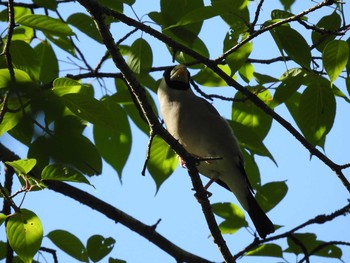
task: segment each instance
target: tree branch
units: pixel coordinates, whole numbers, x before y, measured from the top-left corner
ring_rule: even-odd
[[[135,232],[139,234],[172,256],[179,262],[191,262],[195,263],[197,262],[210,263],[211,261],[205,259],[190,253],[177,246],[155,231],[154,225],[150,226],[146,225],[115,207],[101,200],[86,192],[62,182],[50,181],[44,181],[48,188],[71,198],[97,211],[116,222],[118,222]],[[21,158],[0,143],[0,161],[4,162],[9,161],[13,161]]]
[[[262,240],[255,240],[250,244],[235,255],[234,256],[235,260],[241,257],[246,253],[262,244],[270,242],[276,240],[284,238],[289,237],[294,233],[295,233],[299,230],[313,224],[323,224],[327,222],[331,221],[337,217],[341,216],[345,216],[349,214],[350,214],[350,203],[348,203],[348,204],[341,208],[328,215],[321,214],[311,219],[310,219],[296,227],[292,229],[281,234],[276,235]]]
[[[108,10],[99,5],[96,1],[90,0],[86,1],[80,0],[78,2],[87,9],[92,16],[97,25],[103,40],[115,64],[120,70],[131,91],[131,95],[135,98],[141,114],[146,120],[151,130],[165,140],[186,163],[193,186],[196,191],[196,195],[199,200],[208,225],[215,242],[220,250],[222,255],[226,262],[234,262],[232,255],[225,242],[218,227],[207,196],[207,192],[204,188],[199,176],[196,166],[196,161],[162,126],[159,121],[147,99],[145,91],[136,78],[130,69],[116,46],[113,38],[109,29],[104,21],[104,12]]]
[[[254,94],[237,82],[218,67],[218,59],[214,60],[211,60],[203,56],[189,48],[175,41],[154,29],[126,16],[123,14],[113,10],[99,6],[100,12],[113,17],[130,26],[136,27],[163,42],[176,50],[182,51],[210,68],[229,85],[233,87],[244,95],[267,114],[271,116],[275,120],[293,135],[310,153],[318,158],[330,168],[334,171],[345,187],[350,193],[350,184],[346,177],[342,173],[342,167],[331,160],[306,140],[303,135],[286,120],[269,107]],[[260,34],[270,29],[275,26],[292,21],[308,13],[309,13],[329,4],[332,0],[325,0],[317,5],[294,16],[271,25],[263,30]],[[86,3],[90,3],[95,1],[90,0]]]
[[[298,14],[279,21],[270,25],[266,26],[259,30],[254,32],[246,38],[240,42],[220,56],[213,61],[217,62],[217,63],[224,60],[225,58],[234,52],[242,46],[258,36],[265,32],[282,25],[290,22],[299,20],[301,17],[307,14],[323,7],[329,5],[330,2],[333,2],[333,0],[325,0],[308,9],[303,11]]]

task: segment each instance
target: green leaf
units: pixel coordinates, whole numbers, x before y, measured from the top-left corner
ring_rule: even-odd
[[[320,80],[309,85],[304,91],[301,96],[298,111],[298,116],[296,122],[306,138],[314,145],[318,145],[322,146],[324,140],[326,135],[330,130],[332,128],[335,116],[336,108],[336,103],[334,95],[328,83],[324,81]]]
[[[256,81],[261,85],[268,83],[274,83],[279,81],[279,80],[269,75],[262,74],[257,72],[254,72],[253,75]]]
[[[43,235],[43,230],[42,225],[39,219],[35,213],[26,209],[21,209],[20,211],[9,217],[6,227],[6,233],[11,247],[22,260],[26,263],[31,263],[34,256],[39,249],[42,241]]]
[[[249,127],[238,122],[234,121],[229,121],[229,123],[239,141],[240,145],[252,152],[252,153],[260,155],[269,157],[272,161],[276,163],[272,155],[266,147],[263,142],[263,140],[256,132],[256,130]]]
[[[208,67],[205,67],[195,75],[191,78],[199,84],[204,86],[213,87],[218,87],[227,86],[227,83],[220,77]],[[226,74],[231,75],[231,73],[230,68],[226,65],[219,65],[219,68],[225,72]]]
[[[107,97],[102,100],[104,104],[112,113],[110,121],[115,128],[111,129],[107,129],[107,128],[99,125],[95,125],[93,130],[94,136],[94,140],[97,148],[101,154],[104,160],[112,166],[117,172],[121,179],[122,172],[125,164],[128,159],[130,153],[132,140],[131,131],[128,118],[126,113],[111,97]]]
[[[220,229],[223,234],[233,234],[241,228],[244,227],[248,227],[248,223],[245,219],[244,213],[241,209],[241,208],[234,204],[230,203],[216,203],[211,205],[214,213],[220,217],[224,218],[225,219],[219,226]]]
[[[57,8],[57,2],[54,0],[33,0],[33,3],[39,6],[55,11]]]
[[[305,77],[305,74],[303,70],[296,68],[294,69],[289,70],[281,77],[282,83],[278,86],[274,95],[273,102],[274,107],[275,107],[283,103],[291,97],[301,86]]]
[[[243,66],[248,58],[253,49],[253,43],[251,42],[249,42],[245,44],[225,58],[226,63],[228,64],[231,70],[231,74],[233,74]]]
[[[89,262],[87,251],[87,250],[81,241],[74,235],[64,230],[55,230],[50,232],[47,236],[56,246],[69,255],[77,260],[81,261],[82,262]]]
[[[9,113],[6,113],[2,123],[0,125],[0,135],[1,137],[2,128],[1,128],[4,123],[6,126],[6,122],[12,122],[14,122],[10,125],[14,125],[13,128],[8,131],[8,132],[11,136],[25,145],[29,146],[30,142],[31,143],[34,131],[34,124],[30,116],[25,115],[20,119],[17,120],[16,118],[20,118],[22,114],[22,112],[16,112],[18,113],[14,113],[14,115],[19,115],[16,117],[10,117],[15,119],[13,120],[6,119],[8,120],[6,121],[5,120],[7,114],[13,115]]]
[[[310,253],[315,249],[321,245],[325,244],[326,242],[318,240],[317,241],[317,236],[313,233],[295,233],[297,234],[293,234],[293,238],[288,238],[287,240],[289,247],[284,251],[286,252],[293,253],[297,255],[299,254],[303,254],[304,253],[302,249],[298,243],[297,245],[293,239],[295,239],[305,247],[308,252],[309,253]],[[313,254],[314,255],[331,258],[336,258],[340,259],[342,256],[342,250],[338,247],[335,245],[330,245],[326,246],[322,249]]]
[[[7,216],[5,214],[1,213],[0,214],[0,226],[4,223],[7,218]]]
[[[27,73],[23,71],[18,69],[14,69],[15,76],[16,80],[15,82],[11,80],[11,77],[9,73],[8,69],[0,69],[0,90],[3,89],[7,89],[9,90],[14,89],[27,88],[31,87],[36,86]]]
[[[272,35],[280,49],[284,50],[289,57],[294,61],[305,68],[310,69],[311,57],[311,53],[310,48],[308,44],[301,34],[295,30],[289,27],[285,26],[282,26],[275,28],[270,31]]]
[[[39,69],[39,79],[42,83],[46,84],[51,82],[58,77],[59,69],[58,61],[54,51],[49,42],[47,41],[42,41],[41,43],[37,45],[34,49],[37,55],[40,68]]]
[[[105,127],[98,125],[94,125],[93,131],[94,139],[97,148],[105,161],[113,167],[117,172],[121,179],[122,171],[129,156],[131,148],[132,140],[131,130],[126,112],[122,108],[122,107],[115,102],[112,98],[109,97],[102,100],[106,107],[110,109],[114,113],[113,118],[110,119],[110,122],[113,122],[113,126],[117,128],[113,129],[106,129]]]
[[[7,247],[7,243],[6,243],[2,241],[0,241],[0,260],[5,259],[6,257]]]
[[[118,92],[111,97],[118,103],[121,104],[128,115],[137,127],[142,131],[148,136],[149,132],[149,127],[145,119],[141,117],[140,113],[137,108],[134,104],[127,86],[126,85],[124,81],[119,79],[115,79],[115,83],[117,91]],[[148,101],[153,105],[155,105],[152,97],[148,95]]]
[[[33,80],[38,80],[39,78],[40,67],[39,62],[37,55],[34,50],[30,45],[23,41],[16,40],[11,42],[11,54],[14,66],[17,68],[22,70],[28,73]]]
[[[53,87],[52,91],[59,96],[62,96],[66,94],[73,93],[83,93],[90,94],[89,88],[92,86],[86,85],[72,79],[66,78],[56,78],[53,83]]]
[[[153,139],[150,156],[148,163],[148,169],[157,186],[157,191],[158,191],[162,183],[173,173],[176,168],[178,163],[178,159],[176,155],[169,145],[166,144],[161,138],[156,136]]]
[[[275,244],[264,244],[260,245],[256,248],[252,250],[247,252],[245,255],[250,256],[261,256],[276,257],[283,258],[283,253],[282,249],[279,245]]]
[[[49,41],[50,39],[50,42],[55,44],[57,46],[63,50],[67,52],[71,55],[75,57],[77,57],[76,50],[72,42],[69,37],[70,36],[64,36],[60,35],[58,36],[44,32],[44,34]]]
[[[83,13],[74,13],[67,18],[67,23],[71,24],[82,32],[96,41],[102,44],[103,42],[99,32],[94,22],[91,17]]]
[[[47,166],[46,166],[42,172],[41,177],[42,180],[52,180],[59,181],[74,182],[90,184],[90,183],[85,177],[85,176],[78,171],[71,167],[63,165],[64,164],[51,164]]]
[[[2,121],[0,124],[0,136],[14,128],[21,121],[22,117],[22,112],[16,112],[14,113],[6,112],[4,116],[3,117]]]
[[[243,32],[243,31],[239,30],[242,29],[244,24],[248,24],[250,20],[249,15],[248,6],[250,2],[249,0],[236,0],[233,5],[231,0],[212,0],[211,5],[220,12],[222,19],[235,31],[239,31],[239,34]],[[248,26],[244,26],[245,28]]]
[[[118,0],[99,0],[96,2],[100,3],[100,4],[112,9],[116,10],[120,12],[123,12],[123,6],[122,1]]]
[[[341,25],[341,18],[337,11],[334,11],[331,15],[325,16],[322,17],[316,25],[316,27],[327,30],[332,31],[340,30],[339,29]],[[331,41],[335,39],[336,35],[334,34],[321,33],[315,30],[313,30],[311,36],[312,41],[318,51],[322,52],[329,41]]]
[[[254,75],[254,66],[250,63],[246,63],[242,65],[239,70],[239,74],[243,80],[247,83],[249,83],[252,79]]]
[[[77,116],[93,124],[101,125],[103,127],[109,129],[115,129],[115,126],[110,121],[113,117],[113,113],[101,102],[90,96],[84,94],[76,93],[70,93],[62,96],[63,101],[66,106]]]
[[[263,209],[266,212],[270,211],[273,208],[286,196],[288,189],[286,182],[271,182],[266,184],[265,184],[259,188],[257,190],[255,197],[256,199]]]
[[[245,97],[241,93],[237,92],[234,99],[240,100],[244,100],[243,102],[237,101],[238,102],[233,102],[232,107],[232,113],[231,117],[232,121],[234,121],[254,130],[254,133],[260,137],[261,139],[265,138],[271,127],[272,121],[271,115],[269,116],[249,100],[245,100],[244,101]],[[268,105],[271,103],[272,99],[270,92],[266,89],[263,89],[259,87],[250,88],[251,92],[255,93],[264,103]]]
[[[261,182],[261,180],[259,168],[255,160],[254,155],[255,157],[254,153],[248,153],[248,151],[244,150],[242,150],[243,157],[244,161],[245,170],[248,177],[248,179],[253,189],[257,189],[260,188]]]
[[[340,40],[333,40],[328,43],[323,50],[322,59],[325,69],[330,79],[330,80],[332,84],[335,80],[340,74],[347,64],[347,63],[349,56],[349,47],[346,41]]]
[[[127,62],[131,70],[138,74],[147,74],[150,70],[152,66],[153,57],[152,50],[148,42],[141,38],[135,40],[131,46],[130,51]]]
[[[276,9],[271,11],[271,19],[275,20],[276,19],[283,19],[288,18],[292,16],[294,16],[294,14],[284,10],[283,10]]]
[[[187,13],[178,20],[177,23],[166,28],[164,30],[170,29],[175,27],[187,25],[200,22],[204,22],[203,21],[222,14],[221,10],[218,10],[218,9],[211,6],[202,6],[198,8],[191,11]]]
[[[103,236],[99,235],[93,235],[88,239],[86,249],[87,247],[87,252],[89,257],[93,262],[97,262],[99,261],[111,252],[115,244],[115,240],[111,237],[105,238]]]
[[[71,30],[67,24],[59,20],[45,15],[41,15],[31,14],[32,15],[27,15],[20,17],[17,21],[17,23],[39,30],[43,31],[45,33],[57,36],[70,36],[74,35],[73,31]]]
[[[6,162],[7,165],[9,165],[17,171],[17,173],[22,174],[27,174],[33,169],[36,164],[36,159],[21,159],[19,160],[18,160],[10,162]]]
[[[96,147],[89,139],[82,135],[71,132],[64,134],[56,134],[51,137],[40,136],[33,142],[29,148],[28,156],[30,156],[37,159],[39,168],[42,169],[48,164],[50,159],[58,163],[66,164],[75,168],[85,174],[90,176],[100,174],[102,169],[102,162],[101,157]]]

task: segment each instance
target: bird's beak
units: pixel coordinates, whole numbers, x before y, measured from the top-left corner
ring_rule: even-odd
[[[170,80],[173,81],[179,81],[184,83],[188,83],[189,81],[189,75],[187,69],[188,68],[184,65],[179,65],[175,67],[174,68],[170,74]]]

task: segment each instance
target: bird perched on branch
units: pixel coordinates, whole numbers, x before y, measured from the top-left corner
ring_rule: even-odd
[[[232,191],[242,206],[248,213],[254,224],[260,237],[264,238],[269,234],[274,232],[274,226],[257,202],[254,198],[252,188],[248,180],[244,167],[244,160],[237,140],[231,128],[228,123],[209,102],[202,98],[195,95],[190,87],[190,74],[185,65],[178,65],[165,71],[161,82],[157,92],[160,104],[160,110],[167,129],[182,145],[189,153],[199,158],[214,157],[218,157],[217,159],[208,161],[201,161],[198,167],[198,171],[211,179],[206,186],[206,190],[212,182],[216,182]]]

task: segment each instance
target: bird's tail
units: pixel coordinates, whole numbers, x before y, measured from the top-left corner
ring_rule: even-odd
[[[265,238],[267,234],[273,233],[275,230],[274,226],[270,219],[267,216],[260,206],[257,202],[253,195],[250,193],[247,198],[248,206],[248,207],[247,211],[252,221],[255,226],[258,233],[261,238]]]

